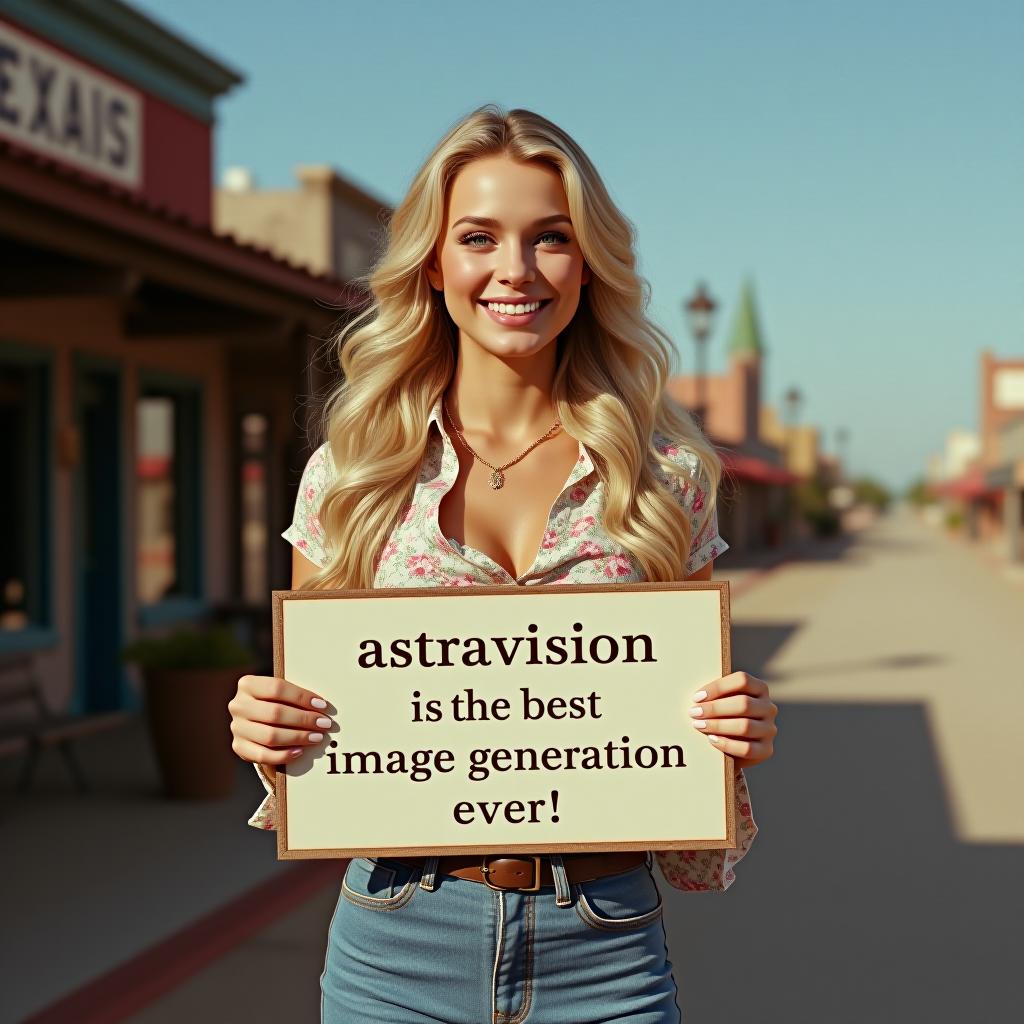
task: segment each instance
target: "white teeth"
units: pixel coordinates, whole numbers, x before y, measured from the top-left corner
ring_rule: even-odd
[[[522,315],[522,314],[535,311],[540,308],[542,302],[538,301],[528,304],[519,304],[515,305],[500,303],[487,303],[487,306],[490,310],[504,314]]]

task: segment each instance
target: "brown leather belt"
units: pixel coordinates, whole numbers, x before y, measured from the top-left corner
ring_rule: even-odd
[[[490,854],[486,855],[456,855],[439,857],[436,872],[486,884],[493,889],[535,892],[541,887],[555,885],[549,855],[516,855]],[[642,851],[621,851],[623,852],[562,854],[568,882],[575,883],[591,880],[627,871],[646,862],[647,854]],[[398,862],[413,867],[419,867],[426,861],[426,857],[402,858],[390,856],[384,859]]]

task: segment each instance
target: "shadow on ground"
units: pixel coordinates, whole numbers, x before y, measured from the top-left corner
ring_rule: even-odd
[[[1024,906],[1024,848],[1018,845],[968,845],[956,840],[947,811],[942,776],[922,705],[853,705],[786,703],[784,710],[786,740],[772,761],[747,772],[759,835],[727,894],[680,893],[666,887],[666,927],[685,1020],[700,1024],[729,1024],[740,1019],[758,1024],[1007,1021],[1019,1015],[1019,914],[1011,909]]]

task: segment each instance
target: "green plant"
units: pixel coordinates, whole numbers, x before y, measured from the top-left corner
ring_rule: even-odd
[[[242,668],[252,664],[255,660],[252,652],[238,642],[229,627],[185,627],[161,637],[143,637],[126,646],[121,654],[126,662],[137,663],[142,669],[197,669]]]
[[[961,528],[965,521],[965,517],[961,511],[955,508],[947,511],[944,518],[945,526],[951,530],[957,530]]]
[[[891,492],[883,484],[869,477],[861,477],[852,483],[857,503],[868,505],[880,512],[886,511],[892,499]]]

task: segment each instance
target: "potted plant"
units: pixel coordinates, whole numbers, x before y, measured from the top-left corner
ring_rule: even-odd
[[[165,636],[140,638],[124,649],[124,659],[139,666],[144,685],[145,716],[168,798],[213,799],[226,797],[232,792],[237,775],[238,760],[231,748],[230,717],[226,707],[235,692],[239,676],[251,671],[255,661],[254,654],[238,643],[228,627],[183,627]]]

